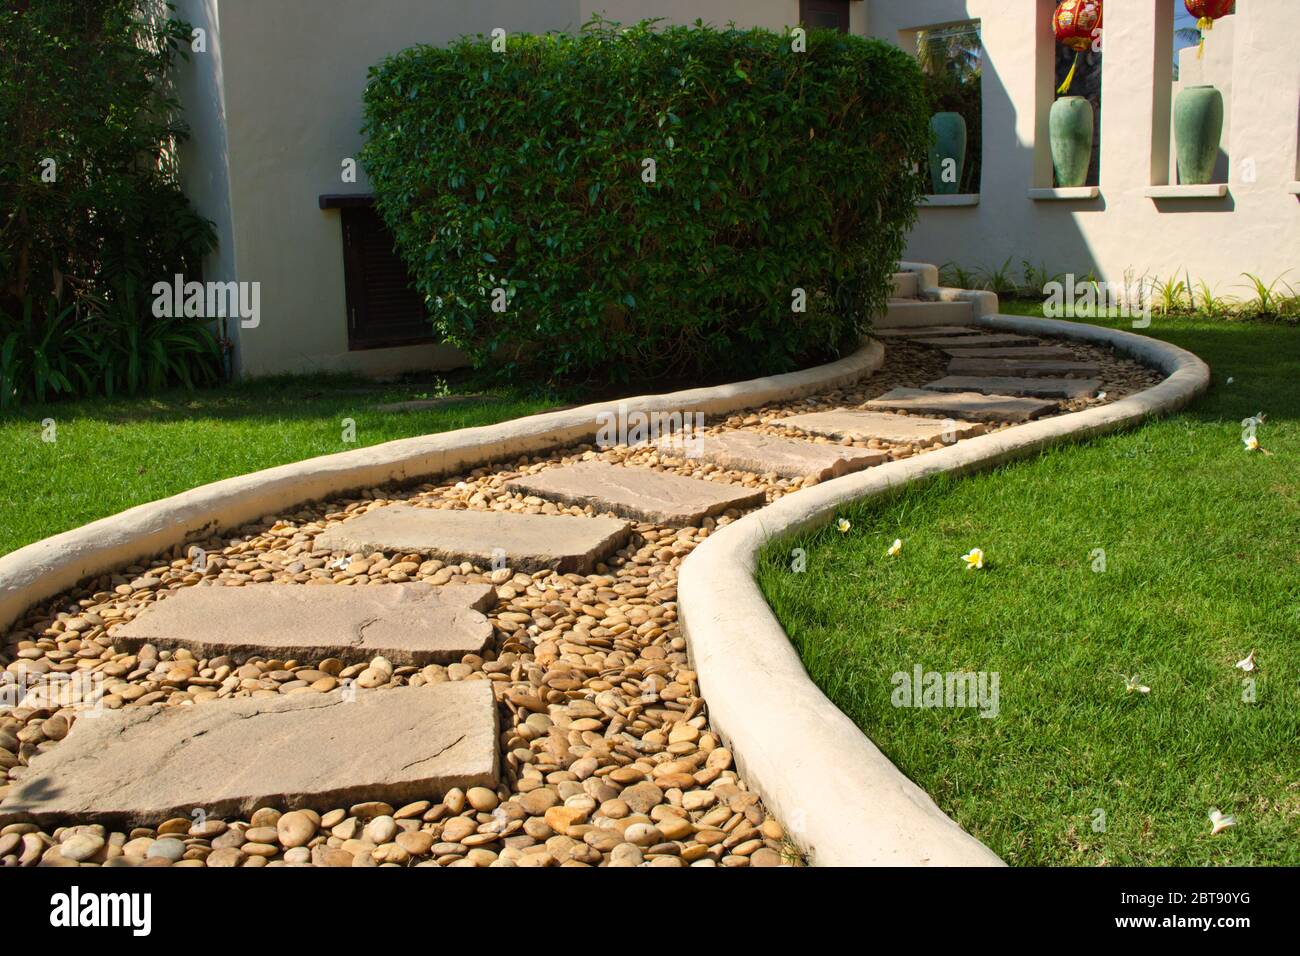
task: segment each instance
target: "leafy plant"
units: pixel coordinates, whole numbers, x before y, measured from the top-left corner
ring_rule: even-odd
[[[1255,298],[1248,302],[1247,307],[1257,315],[1266,317],[1277,316],[1280,312],[1285,296],[1278,292],[1279,284],[1287,289],[1289,295],[1294,295],[1294,291],[1290,285],[1283,282],[1284,273],[1271,283],[1267,283],[1259,276],[1249,273],[1242,273],[1255,293]]]
[[[892,45],[818,29],[807,35],[807,52],[794,52],[791,36],[765,31],[639,24],[625,30],[596,17],[579,35],[510,36],[503,56],[484,37],[460,39],[447,48],[419,46],[390,57],[371,71],[365,94],[365,163],[386,220],[443,337],[467,351],[479,365],[556,381],[772,373],[833,356],[856,344],[873,314],[884,309],[906,230],[915,220],[928,141],[928,110],[916,61]]]
[[[48,397],[73,394],[86,384],[85,364],[92,351],[91,343],[75,320],[75,308],[71,305],[61,308],[55,299],[49,298],[43,318],[36,318],[33,299],[29,297],[24,301],[20,318],[13,319],[0,312],[0,407],[11,407],[30,397],[41,403]]]
[[[1191,291],[1186,282],[1175,276],[1165,280],[1153,279],[1152,288],[1157,298],[1156,308],[1163,314],[1167,315],[1183,311],[1191,307]]]
[[[999,267],[981,270],[979,287],[997,294],[1009,296],[1015,294],[1020,290],[1012,276],[1011,267],[1012,258],[1008,257]]]

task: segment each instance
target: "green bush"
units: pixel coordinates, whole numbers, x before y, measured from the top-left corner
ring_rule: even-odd
[[[918,67],[904,52],[884,43],[822,30],[809,34],[805,52],[794,52],[792,38],[767,31],[638,25],[625,31],[597,19],[578,35],[511,36],[503,53],[482,37],[403,51],[372,69],[365,96],[367,142],[362,155],[384,217],[427,300],[438,331],[481,364],[548,378],[620,380],[681,375],[717,377],[776,372],[833,356],[856,343],[890,293],[890,279],[924,186],[917,170],[928,150],[928,110]],[[794,289],[806,290],[806,312],[794,313]],[[654,182],[646,182],[646,158],[655,161]]]
[[[203,257],[216,243],[212,226],[192,209],[178,184],[175,147],[187,135],[169,82],[177,57],[187,56],[191,27],[166,15],[172,7],[157,0],[0,0],[0,405],[44,397],[149,388],[156,384],[212,379],[220,369],[220,353],[212,334],[197,320],[157,320],[150,314],[150,299],[135,293],[179,273],[198,278]]]

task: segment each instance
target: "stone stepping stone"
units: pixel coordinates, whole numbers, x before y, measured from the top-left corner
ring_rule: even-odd
[[[1077,361],[968,358],[958,356],[951,359],[948,368],[950,374],[961,375],[1027,377],[1041,376],[1098,375],[1101,368],[1094,363]]]
[[[598,461],[589,461],[577,465],[554,468],[508,481],[504,487],[508,491],[582,507],[591,506],[598,512],[609,512],[638,520],[669,526],[696,525],[705,518],[732,509],[742,510],[762,505],[766,499],[763,490],[706,481],[635,467],[621,467]]]
[[[876,328],[905,328],[973,323],[975,316],[973,303],[967,302],[957,302],[910,299],[894,299],[888,301],[885,314],[877,317],[872,324]]]
[[[244,817],[263,805],[324,810],[377,799],[395,805],[437,796],[454,787],[495,786],[498,780],[498,717],[489,681],[466,681],[379,690],[217,700],[186,707],[146,706],[80,717],[64,741],[31,759],[28,771],[0,805],[0,821],[25,813],[41,825],[67,820],[123,826],[153,825],[174,817],[189,817],[196,808],[218,818]]]
[[[925,390],[949,392],[976,392],[1001,395],[1064,399],[1071,399],[1094,394],[1102,387],[1100,380],[1040,377],[1036,378],[963,376],[947,376],[947,377],[924,385]]]
[[[969,326],[926,326],[910,328],[891,328],[873,329],[871,335],[881,338],[896,338],[915,339],[935,337],[971,336],[973,327]]]
[[[468,653],[481,653],[492,636],[492,626],[483,612],[496,607],[496,589],[485,584],[436,587],[422,583],[370,585],[293,585],[197,586],[171,591],[145,608],[134,619],[114,629],[110,635],[119,649],[134,650],[148,642],[162,648],[186,648],[202,659],[224,655],[313,660],[336,657],[348,662],[362,662],[381,654],[397,666],[456,662]]]
[[[1056,409],[1056,403],[1042,400],[1001,395],[986,395],[975,392],[964,392],[948,394],[912,388],[897,388],[865,404],[870,408],[946,416],[968,420],[1021,422],[1031,420]]]
[[[885,461],[888,454],[874,450],[830,445],[787,439],[750,431],[736,431],[684,440],[664,439],[658,445],[661,452],[672,457],[706,461],[724,468],[761,474],[773,473],[786,478],[813,476],[820,480],[839,477]]]
[[[1000,346],[1035,346],[1040,344],[1039,339],[1008,333],[979,333],[962,336],[918,338],[911,340],[920,344],[934,346],[945,349],[986,348]]]
[[[371,510],[327,529],[316,538],[315,551],[369,554],[378,551],[392,553],[418,553],[451,563],[469,562],[484,567],[501,558],[513,570],[528,571],[551,569],[564,573],[589,573],[595,564],[623,546],[631,535],[631,524],[616,519],[550,515],[525,515],[499,512],[419,508],[400,503]]]
[[[1074,360],[1075,353],[1064,346],[1038,346],[1016,347],[957,348],[945,349],[948,355],[954,357],[986,359],[1047,360]]]
[[[803,414],[775,420],[771,424],[794,428],[816,435],[837,439],[864,441],[874,438],[888,443],[931,443],[945,439],[950,441],[985,433],[985,426],[975,423],[845,409]]]

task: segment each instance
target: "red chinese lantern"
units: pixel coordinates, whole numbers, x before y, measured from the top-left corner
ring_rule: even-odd
[[[1057,41],[1076,51],[1075,59],[1067,78],[1057,92],[1062,95],[1068,93],[1074,79],[1081,55],[1091,48],[1102,27],[1102,0],[1063,0],[1058,5],[1053,17],[1053,28]]]
[[[1185,5],[1189,13],[1197,19],[1197,25],[1201,32],[1201,39],[1198,51],[1198,58],[1203,56],[1206,38],[1206,34],[1213,29],[1214,21],[1234,12],[1236,0],[1185,0]]]

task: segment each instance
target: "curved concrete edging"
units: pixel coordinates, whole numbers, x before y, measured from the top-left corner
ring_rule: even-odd
[[[815,368],[731,384],[620,400],[530,416],[501,423],[400,440],[280,466],[204,485],[171,497],[148,503],[32,544],[0,558],[0,633],[14,625],[30,608],[69,589],[84,580],[276,512],[361,489],[425,480],[527,455],[594,440],[609,415],[616,422],[631,414],[724,413],[776,401],[785,401],[856,380],[877,370],[883,362],[884,347],[870,339],[848,357]]]
[[[889,463],[802,490],[730,524],[705,540],[684,562],[679,575],[678,612],[713,728],[728,741],[740,770],[816,865],[1001,865],[1002,860],[943,813],[929,796],[911,781],[814,684],[754,579],[757,554],[768,543],[827,525],[842,505],[880,496],[935,475],[972,473],[1031,455],[1051,445],[1092,437],[1182,408],[1210,386],[1210,369],[1198,357],[1180,348],[1130,333],[1062,321],[987,315],[975,321],[986,328],[1040,335],[1057,335],[1114,347],[1169,374],[1160,385],[1105,406],[1017,426],[909,459]]]

